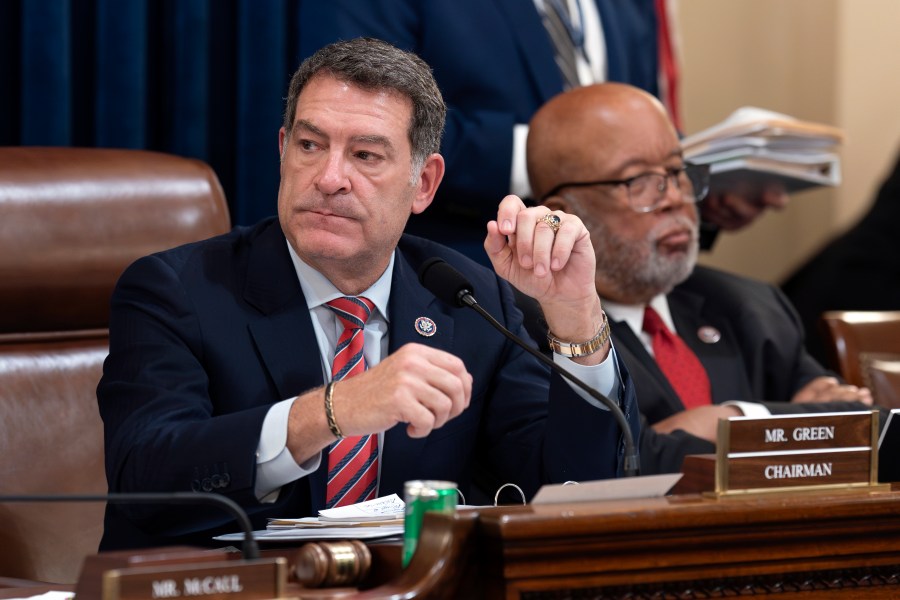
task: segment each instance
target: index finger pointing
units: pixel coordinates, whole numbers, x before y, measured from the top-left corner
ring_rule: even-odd
[[[518,213],[526,208],[525,204],[518,196],[512,195],[508,195],[499,203],[497,221],[500,232],[505,235],[511,235],[515,233],[515,227]]]

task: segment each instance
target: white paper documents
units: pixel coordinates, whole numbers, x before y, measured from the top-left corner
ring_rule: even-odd
[[[253,532],[258,541],[303,541],[321,539],[360,539],[369,540],[402,536],[405,505],[396,493],[361,503],[330,509],[320,510],[318,517],[284,518],[269,519],[266,530]],[[235,533],[219,536],[213,539],[223,541],[243,541],[243,533]]]
[[[362,521],[383,520],[390,517],[402,517],[406,506],[396,493],[391,495],[373,499],[369,501],[341,507],[318,511],[319,518],[324,521]]]
[[[696,164],[709,164],[712,176],[711,185],[713,189],[727,188],[739,182],[752,183],[776,180],[781,181],[789,193],[816,186],[835,186],[841,183],[840,159],[835,151],[844,138],[841,130],[831,126],[799,120],[790,116],[754,107],[744,107],[737,110],[722,122],[701,132],[685,137],[682,142],[686,160]]]
[[[355,539],[366,540],[385,539],[401,537],[404,529],[402,523],[398,525],[346,527],[288,528],[270,529],[255,531],[254,536],[258,542],[287,542],[321,540],[338,539]],[[215,540],[231,542],[241,542],[244,538],[243,533],[232,533],[214,537]]]

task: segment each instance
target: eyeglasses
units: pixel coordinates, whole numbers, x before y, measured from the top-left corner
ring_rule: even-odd
[[[669,180],[680,191],[685,202],[696,203],[704,198],[709,189],[710,169],[708,164],[697,165],[688,164],[680,168],[667,169],[666,174],[654,173],[645,173],[626,179],[583,182],[568,182],[557,185],[541,197],[541,202],[569,187],[584,187],[602,185],[626,186],[630,208],[637,212],[643,213],[652,212],[661,206],[667,196]]]

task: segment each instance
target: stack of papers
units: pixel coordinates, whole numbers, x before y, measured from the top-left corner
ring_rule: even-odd
[[[370,540],[402,537],[404,529],[404,519],[405,503],[395,494],[352,505],[319,511],[319,517],[287,518],[269,519],[266,530],[255,531],[254,534],[258,541],[284,542],[329,539],[361,539]],[[223,541],[243,541],[243,533],[221,535],[213,539]]]
[[[831,126],[799,120],[790,116],[754,107],[744,107],[737,110],[721,123],[683,139],[682,144],[686,161],[697,164],[710,164],[712,189],[721,189],[730,187],[740,182],[750,183],[780,181],[789,193],[816,186],[837,186],[841,182],[840,160],[835,151],[843,140],[843,134],[840,129]]]
[[[355,539],[364,540],[377,540],[398,539],[402,538],[404,529],[401,521],[400,525],[381,525],[346,527],[322,527],[314,528],[292,527],[254,531],[254,537],[259,542],[289,542],[336,539],[341,540]],[[243,533],[231,533],[213,537],[217,541],[238,542],[243,541],[244,537]]]
[[[320,510],[317,517],[307,517],[291,519],[270,519],[267,525],[268,530],[291,528],[358,527],[362,526],[375,527],[385,525],[403,525],[405,504],[396,494],[387,496],[356,504],[330,509]]]

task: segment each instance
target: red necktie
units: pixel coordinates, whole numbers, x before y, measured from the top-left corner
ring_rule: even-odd
[[[378,459],[377,435],[372,434],[363,436],[349,437],[337,441],[330,447],[328,455],[328,478],[326,492],[326,507],[331,508],[360,502],[374,498],[377,489]],[[365,297],[342,297],[326,303],[345,327],[337,343],[332,368],[332,381],[338,381],[364,372],[367,367],[363,351],[364,327],[375,305]]]
[[[644,312],[643,330],[651,336],[655,360],[680,398],[686,409],[711,404],[710,384],[706,371],[697,357],[679,336],[668,329],[657,312],[648,305]]]

